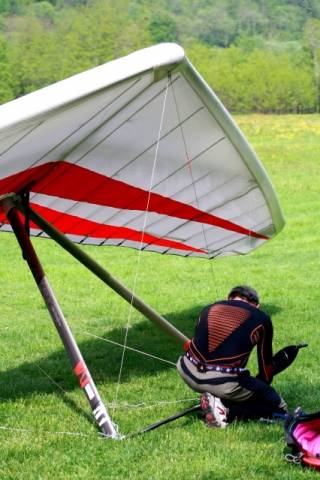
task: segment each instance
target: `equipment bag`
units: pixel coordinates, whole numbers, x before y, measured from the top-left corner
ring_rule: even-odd
[[[303,413],[299,407],[293,415],[288,418],[285,423],[285,439],[287,444],[287,448],[285,452],[285,459],[291,462],[301,464],[315,469],[320,470],[320,412],[309,414]]]

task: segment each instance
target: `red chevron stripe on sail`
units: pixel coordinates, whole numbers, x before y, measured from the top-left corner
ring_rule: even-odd
[[[0,180],[0,194],[13,191],[18,192],[26,188],[30,188],[32,192],[44,194],[72,200],[116,208],[142,211],[146,210],[164,215],[206,224],[218,227],[241,234],[266,240],[268,237],[227,220],[200,210],[192,206],[157,193],[147,191],[116,179],[108,177],[80,166],[61,161],[53,162],[38,166]]]
[[[144,244],[150,244],[173,249],[190,252],[194,252],[206,254],[205,250],[199,249],[186,244],[171,240],[157,237],[146,232],[142,232],[131,228],[109,225],[91,221],[77,216],[64,213],[36,204],[29,205],[59,230],[64,233],[82,236],[88,236],[92,238],[111,239],[117,239],[120,241],[125,241],[141,242]],[[9,223],[4,213],[0,212],[0,223]],[[30,221],[30,228],[40,229],[37,225]]]

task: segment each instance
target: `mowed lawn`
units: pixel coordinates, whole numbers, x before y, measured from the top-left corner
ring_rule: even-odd
[[[118,441],[101,439],[92,420],[89,406],[70,368],[69,360],[12,234],[0,234],[0,284],[1,298],[0,321],[0,479],[177,479],[228,480],[317,478],[318,473],[287,464],[281,455],[284,447],[282,424],[234,423],[225,430],[206,428],[196,415],[186,417],[147,434]],[[320,115],[288,116],[269,116],[252,115],[235,117],[238,123],[259,155],[277,190],[287,221],[285,228],[278,237],[248,256],[230,257],[212,261],[147,254],[120,248],[85,248],[89,253],[130,288],[135,284],[136,293],[190,337],[201,306],[224,297],[234,284],[248,283],[259,291],[264,309],[272,315],[274,326],[274,349],[302,341],[309,342],[309,347],[301,351],[295,363],[274,379],[274,385],[286,399],[291,410],[298,405],[311,412],[320,410],[319,260],[320,196]],[[182,350],[165,335],[50,240],[37,239],[33,242],[99,390],[122,434],[127,435],[195,403],[198,397],[184,385],[171,364],[130,351],[126,351],[119,381],[122,348],[102,339],[123,343],[128,323],[128,345],[174,363]],[[256,371],[255,353],[250,362],[250,370]]]

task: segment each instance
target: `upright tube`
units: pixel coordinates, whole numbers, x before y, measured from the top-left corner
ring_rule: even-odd
[[[81,388],[83,388],[97,423],[105,436],[117,439],[120,437],[102,401],[88,369],[66,320],[50,285],[46,277],[43,269],[23,224],[18,211],[13,202],[10,198],[4,198],[0,202],[15,234],[24,256],[27,262],[42,296],[59,335],[69,356],[73,370],[79,380]]]

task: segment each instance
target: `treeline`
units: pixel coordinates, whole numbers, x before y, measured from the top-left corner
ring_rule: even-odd
[[[233,46],[226,49],[213,49],[199,44],[193,46],[189,52],[189,57],[213,87],[222,101],[229,110],[238,113],[260,112],[265,113],[305,113],[318,111],[318,101],[317,86],[314,75],[312,63],[308,53],[293,54],[288,52],[276,52],[268,50],[256,49],[245,53],[241,48]]]
[[[0,0],[0,104],[66,77],[143,47],[165,41],[173,41],[181,44],[194,64],[229,109],[234,112],[319,112],[320,83],[320,0],[81,0]]]

